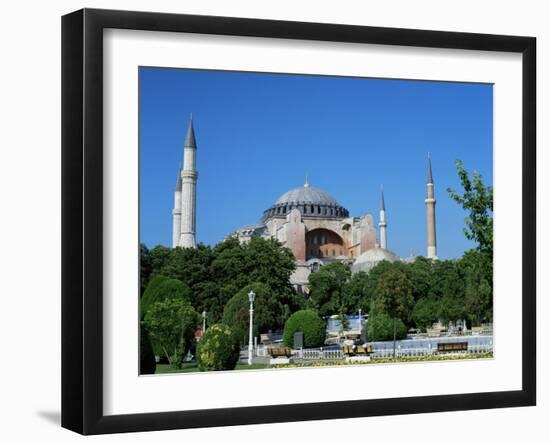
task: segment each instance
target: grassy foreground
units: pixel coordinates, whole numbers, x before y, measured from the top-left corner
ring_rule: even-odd
[[[167,364],[157,364],[155,374],[183,373],[200,372],[198,368],[196,363],[187,363],[182,365],[182,368],[178,369],[174,369]],[[250,366],[246,364],[237,364],[235,370],[261,369],[270,367],[269,365],[259,364],[254,364]]]
[[[243,364],[238,364],[235,369],[236,370],[262,369],[273,368],[290,368],[343,366],[372,364],[413,362],[436,361],[467,360],[482,359],[493,358],[493,353],[484,353],[482,354],[454,355],[444,356],[445,355],[437,356],[405,357],[393,359],[394,358],[388,358],[366,361],[347,362],[343,361],[300,363],[296,363],[285,365],[278,365],[272,366],[265,364],[255,364],[251,365]],[[155,374],[186,373],[195,372],[200,372],[196,363],[186,363],[179,369],[175,369],[166,364],[157,364],[156,370]]]

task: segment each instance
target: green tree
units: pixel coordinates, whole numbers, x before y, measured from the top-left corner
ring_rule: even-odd
[[[144,327],[140,327],[140,360],[139,373],[143,375],[146,374],[154,374],[156,370],[156,361],[154,352],[150,341],[148,332]]]
[[[224,306],[226,303],[226,298],[222,289],[218,283],[213,281],[202,282],[197,283],[194,288],[193,304],[198,313],[207,312],[207,324],[214,324],[220,322],[222,317]]]
[[[431,291],[431,295],[439,302],[439,317],[445,322],[463,319],[465,315],[465,302],[464,297],[465,291],[464,280],[464,276],[457,260],[439,260],[434,263],[433,279]]]
[[[417,328],[425,331],[429,327],[439,318],[440,309],[440,305],[438,301],[433,297],[425,297],[419,299],[416,303],[413,310],[412,317]]]
[[[348,291],[346,290],[347,284],[351,277],[351,269],[345,264],[338,262],[334,262],[321,267],[318,272],[310,274],[309,279],[310,292],[309,302],[314,309],[322,316],[326,316],[336,314],[342,316],[357,309],[357,306],[352,306]]]
[[[261,283],[254,283],[246,286],[231,298],[225,306],[222,318],[222,323],[231,327],[239,339],[240,343],[245,343],[248,341],[249,327],[249,302],[248,295],[251,290],[255,293],[253,324],[253,335],[257,336],[261,333],[271,330],[277,330],[282,328],[286,319],[287,312],[282,301],[277,293],[273,292],[268,285]]]
[[[414,262],[405,265],[404,269],[412,285],[412,293],[415,301],[427,296],[430,292],[433,278],[433,261],[424,257],[417,257]]]
[[[396,353],[397,323],[408,319],[411,310],[414,304],[414,299],[412,295],[412,285],[405,272],[397,269],[390,269],[379,278],[373,303],[374,308],[379,312],[388,315],[393,321],[393,355],[395,359]]]
[[[143,295],[150,280],[156,275],[160,274],[161,270],[169,259],[172,253],[172,249],[159,245],[149,250],[145,244],[140,244],[140,295]]]
[[[164,263],[160,271],[164,275],[182,281],[191,288],[194,295],[196,293],[197,285],[205,282],[212,281],[212,276],[210,271],[210,267],[215,256],[211,247],[200,244],[195,248],[184,248],[178,247],[173,249],[171,255]]]
[[[172,367],[179,368],[184,357],[189,350],[193,340],[196,329],[200,322],[200,317],[190,304],[182,299],[176,298],[167,298],[163,300],[157,301],[147,310],[143,321],[143,325],[147,330],[154,345],[158,346],[163,352]]]
[[[467,318],[471,324],[479,324],[485,320],[492,321],[493,301],[493,263],[490,256],[477,250],[471,250],[466,252],[460,261],[459,265],[464,275],[465,283],[465,309]]]
[[[211,265],[212,279],[219,283],[222,297],[225,302],[246,286],[253,283],[262,283],[268,286],[285,308],[288,313],[293,312],[301,307],[303,300],[297,295],[289,281],[291,275],[295,268],[295,262],[294,257],[288,248],[283,247],[276,239],[265,239],[258,237],[254,237],[248,242],[241,245],[237,239],[229,239],[217,245],[214,249],[216,256]]]
[[[149,250],[145,244],[141,243],[140,246],[140,296],[142,296],[147,286],[152,270],[152,266],[150,254]]]
[[[392,319],[391,317],[384,313],[373,310],[369,316],[369,318],[366,324],[367,336],[368,341],[385,341],[394,340],[394,344],[396,339],[404,339],[407,335],[407,328],[401,320]],[[395,347],[394,349],[394,358],[395,356]]]
[[[403,262],[390,262],[386,260],[383,260],[371,269],[368,274],[368,278],[365,283],[366,298],[369,300],[371,305],[375,298],[376,298],[377,288],[381,277],[389,271],[395,270],[405,272],[406,266]],[[367,308],[369,309],[372,307],[370,306]]]
[[[283,338],[285,346],[289,347],[293,347],[295,332],[302,332],[304,335],[304,347],[308,348],[321,346],[324,344],[326,337],[326,326],[324,321],[319,317],[315,311],[306,309],[298,311],[291,315],[287,320],[285,324]]]
[[[466,227],[464,231],[466,238],[477,241],[479,251],[489,254],[492,258],[493,248],[493,188],[485,185],[481,176],[477,171],[474,171],[471,178],[460,159],[456,161],[457,172],[464,192],[461,194],[449,188],[447,190],[452,199],[458,203],[469,214],[465,219]]]
[[[372,299],[371,301],[369,290],[369,277],[367,273],[363,272],[357,272],[352,275],[345,288],[346,297],[345,295],[348,306],[347,314],[354,313],[361,309],[364,314],[369,312]]]
[[[208,328],[206,332],[199,341],[196,354],[198,365],[200,371],[210,371],[233,370],[236,366],[240,353],[239,342],[237,336],[229,326],[221,324],[216,324]]]
[[[167,299],[176,299],[190,302],[191,297],[191,292],[188,286],[176,279],[171,279],[161,275],[157,275],[152,278],[140,302],[140,317],[143,318],[154,303]]]

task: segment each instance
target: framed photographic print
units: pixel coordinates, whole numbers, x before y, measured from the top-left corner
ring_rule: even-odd
[[[62,159],[63,163],[62,426],[84,434],[93,434],[535,405],[536,397],[536,261],[535,38],[217,17],[84,9],[62,17]]]

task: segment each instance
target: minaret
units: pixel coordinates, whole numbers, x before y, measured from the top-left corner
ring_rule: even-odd
[[[428,153],[428,164],[427,187],[427,193],[425,201],[426,206],[427,234],[427,258],[433,259],[437,259],[436,244],[436,232],[435,209],[436,199],[435,201],[434,184],[432,174],[431,159]]]
[[[174,195],[173,223],[173,234],[172,247],[174,248],[179,245],[181,228],[181,207],[182,183],[181,174],[182,170],[181,165],[178,171],[176,183]]]
[[[387,226],[385,212],[385,205],[383,189],[381,186],[381,196],[380,219],[379,223],[380,239],[380,248],[387,249],[387,233],[386,228]]]
[[[195,236],[196,232],[196,185],[198,174],[196,171],[196,143],[193,125],[192,116],[191,116],[184,144],[184,149],[183,158],[184,156],[183,168],[181,172],[181,224],[179,246],[184,247],[196,247],[196,242]]]

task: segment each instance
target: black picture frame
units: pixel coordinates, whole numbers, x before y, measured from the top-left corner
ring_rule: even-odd
[[[62,426],[83,434],[94,434],[250,424],[495,408],[536,405],[536,38],[526,37],[416,30],[207,16],[83,9],[64,16],[62,20]],[[522,390],[512,391],[298,404],[291,404],[107,416],[103,412],[102,274],[103,254],[102,201],[103,181],[103,87],[103,30],[108,28],[324,41],[509,52],[522,54],[523,77],[522,118],[523,197],[522,218]]]

